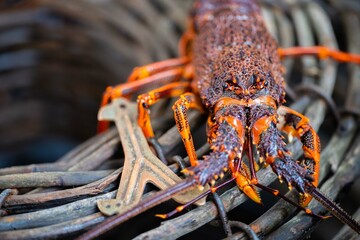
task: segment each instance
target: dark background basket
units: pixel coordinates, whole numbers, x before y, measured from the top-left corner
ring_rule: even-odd
[[[186,16],[190,1],[138,1],[3,1],[0,5],[2,9],[0,17],[0,141],[0,166],[53,161],[76,145],[95,134],[97,121],[96,117],[102,93],[106,87],[124,82],[133,67],[158,60],[176,56],[178,39],[186,22]]]

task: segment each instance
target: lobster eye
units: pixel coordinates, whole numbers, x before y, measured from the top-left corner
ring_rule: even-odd
[[[227,82],[223,82],[222,85],[223,89],[226,90],[228,88],[229,84]]]
[[[251,85],[256,85],[257,81],[257,79],[260,79],[254,74],[250,77],[250,81]]]
[[[223,85],[222,85],[224,90],[228,90],[233,91],[236,87],[236,81],[235,83],[233,79],[235,79],[233,78],[228,80],[227,79],[224,83],[223,81]]]
[[[251,76],[250,81],[252,85],[253,90],[254,89],[258,89],[258,90],[262,89],[268,85],[268,82],[258,76],[254,74],[254,75]]]

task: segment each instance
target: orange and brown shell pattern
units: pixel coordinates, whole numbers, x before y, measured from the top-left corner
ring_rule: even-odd
[[[283,77],[283,70],[277,50],[278,46],[276,42],[267,30],[260,12],[260,8],[255,1],[237,0],[200,0],[195,3],[193,12],[192,21],[193,38],[191,42],[192,49],[190,52],[194,69],[193,91],[199,94],[203,104],[210,113],[208,124],[208,138],[212,151],[199,166],[189,168],[198,178],[200,184],[204,184],[220,174],[230,168],[235,178],[244,152],[249,155],[255,145],[260,161],[271,166],[276,174],[287,182],[290,187],[294,185],[300,193],[305,193],[307,185],[317,185],[320,144],[319,138],[313,129],[309,126],[307,118],[296,112],[283,106],[285,94],[285,85]],[[281,134],[280,130],[297,137],[302,141],[304,150],[310,150],[305,153],[306,164],[300,165],[291,159]],[[305,206],[312,198],[305,194],[300,203]],[[250,183],[258,183],[253,170]],[[242,175],[249,173],[249,169],[244,169]],[[249,196],[256,201],[261,201],[255,196]]]

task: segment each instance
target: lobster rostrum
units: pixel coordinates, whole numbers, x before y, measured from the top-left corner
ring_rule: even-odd
[[[189,175],[183,182],[156,194],[151,198],[123,214],[110,218],[87,236],[94,236],[170,198],[174,194],[196,185],[202,186],[217,179],[230,171],[240,189],[254,201],[260,203],[261,199],[255,187],[259,185],[256,175],[258,164],[255,158],[254,147],[260,163],[271,167],[275,173],[291,187],[295,187],[300,194],[299,205],[311,215],[311,210],[304,208],[314,196],[337,217],[359,233],[360,226],[335,204],[326,198],[317,188],[319,176],[320,152],[320,139],[305,116],[283,105],[285,101],[285,82],[283,78],[284,69],[280,60],[284,56],[316,55],[322,58],[330,57],[339,61],[360,63],[360,56],[329,49],[325,47],[297,47],[285,49],[279,49],[276,42],[267,30],[261,15],[259,5],[254,0],[198,0],[194,4],[189,28],[184,34],[180,42],[181,57],[136,68],[130,76],[127,83],[113,87],[109,87],[105,92],[102,105],[106,104],[112,99],[130,95],[141,88],[160,84],[160,87],[138,97],[138,123],[149,141],[158,147],[150,122],[149,107],[161,99],[171,97],[180,97],[173,106],[175,120],[188,154],[191,166],[183,171]],[[208,112],[208,141],[211,147],[211,152],[203,160],[198,162],[187,118],[187,110],[190,108]],[[299,139],[303,145],[304,158],[300,161],[294,161],[286,147],[281,132]],[[101,122],[99,126],[102,130],[106,128],[106,123]],[[245,153],[248,157],[248,163],[242,161]]]

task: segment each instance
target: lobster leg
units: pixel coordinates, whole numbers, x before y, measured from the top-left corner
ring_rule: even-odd
[[[151,125],[150,116],[150,106],[157,102],[161,99],[171,97],[175,97],[180,95],[190,90],[190,82],[174,82],[176,83],[171,83],[161,87],[153,90],[149,92],[138,96],[138,124],[143,131],[145,136],[152,144],[156,149],[161,160],[164,161],[165,159],[162,154],[160,150],[158,142],[156,141],[154,133]]]
[[[130,95],[142,88],[149,88],[155,86],[168,84],[172,82],[176,82],[180,80],[184,76],[187,71],[182,67],[172,69],[163,71],[136,81],[129,82],[112,87],[107,87],[103,95],[100,108],[109,103],[113,99],[121,97]],[[98,132],[104,132],[108,127],[108,122],[104,121],[100,121],[98,127]]]
[[[237,184],[241,191],[245,193],[250,199],[259,204],[262,204],[261,198],[259,194],[253,186],[253,184],[246,175],[248,174],[244,174],[239,171],[234,171],[235,167],[230,165],[230,168],[232,172],[232,177],[235,178]],[[241,166],[240,170],[244,171],[245,173],[246,169],[248,171],[247,167],[245,164],[241,164]]]
[[[190,129],[186,112],[190,108],[194,108],[199,110],[204,111],[201,104],[200,99],[192,93],[188,92],[180,96],[180,98],[175,102],[173,106],[174,116],[176,123],[178,129],[184,143],[187,153],[189,157],[190,165],[194,166],[198,165],[197,157]]]
[[[319,173],[320,169],[320,150],[321,152],[320,140],[317,134],[314,129],[310,126],[309,121],[306,117],[299,113],[291,109],[284,106],[280,106],[278,110],[279,118],[285,122],[281,123],[280,121],[279,125],[280,129],[289,135],[290,141],[293,135],[298,138],[302,142],[305,159],[301,163],[307,170],[310,175],[313,179],[312,183],[314,186],[318,186]],[[312,198],[311,196],[305,196],[300,197],[300,203],[302,206],[306,206]]]
[[[188,24],[188,26],[187,31],[184,32],[179,42],[179,52],[181,56],[190,56],[192,55],[191,44],[195,36],[195,31],[193,27],[195,25],[191,19]]]
[[[278,53],[280,57],[295,56],[311,55],[315,55],[322,59],[328,58],[332,58],[337,61],[342,62],[350,62],[358,64],[360,64],[360,55],[347,53],[337,50],[335,50],[325,46],[314,46],[310,47],[300,47],[280,48],[278,49]]]
[[[132,82],[140,80],[154,75],[158,73],[173,69],[180,67],[184,67],[188,62],[189,64],[189,58],[187,57],[183,57],[179,58],[175,58],[153,63],[146,65],[134,68],[127,80],[127,82]]]

